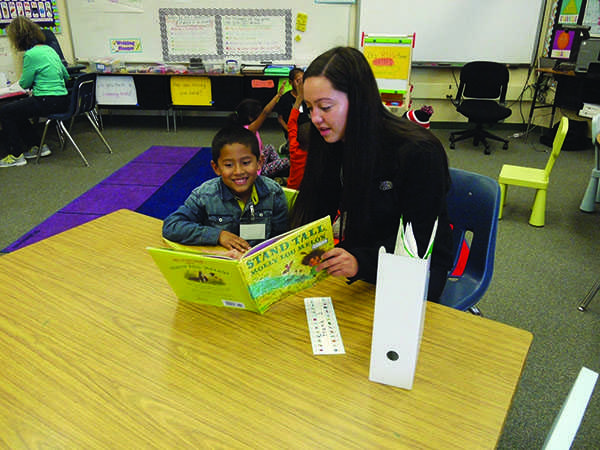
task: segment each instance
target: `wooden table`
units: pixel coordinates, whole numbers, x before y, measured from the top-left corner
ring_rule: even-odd
[[[160,221],[123,209],[0,258],[0,446],[19,447],[139,448],[143,447],[356,448],[493,448],[497,443],[533,337],[529,332],[435,304],[428,304],[424,333],[413,391],[409,391],[368,381],[374,286],[360,282],[349,285],[331,277],[311,289],[277,303],[263,316],[249,312],[178,302],[144,247],[161,244]],[[313,356],[306,320],[303,297],[331,295],[347,354],[341,355]]]
[[[531,125],[535,109],[552,107],[550,120],[548,129],[552,129],[554,117],[557,105],[555,97],[551,104],[547,104],[537,105],[538,99],[541,89],[545,86],[546,80],[549,77],[559,78],[562,77],[568,77],[575,78],[576,74],[573,70],[569,71],[561,71],[550,68],[538,68],[535,70],[537,77],[534,86],[534,91],[528,119],[527,132],[529,132]]]

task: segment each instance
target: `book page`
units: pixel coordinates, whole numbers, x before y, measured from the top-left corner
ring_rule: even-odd
[[[286,296],[311,286],[328,275],[325,271],[317,272],[314,267],[321,261],[321,255],[334,246],[332,227],[328,216],[274,238],[252,249],[240,259],[240,267],[246,281],[251,296],[256,302],[259,309],[264,310],[274,302]]]
[[[226,248],[219,245],[212,246],[206,245],[190,245],[178,243],[170,240],[163,237],[163,241],[173,249],[178,250],[185,251],[194,252],[207,255],[215,255],[226,256],[228,251]]]
[[[240,271],[240,265],[238,261],[213,255],[203,255],[193,252],[187,252],[170,249],[148,247],[147,249],[179,299],[192,302],[217,306],[233,307],[258,312],[255,302],[251,299]]]

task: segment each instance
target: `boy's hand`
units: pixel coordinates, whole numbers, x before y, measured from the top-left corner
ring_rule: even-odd
[[[250,246],[247,241],[236,235],[228,231],[222,230],[219,235],[218,243],[229,250],[236,250],[242,252],[244,252],[250,248]]]
[[[230,250],[224,253],[225,254],[223,255],[233,259],[239,260],[244,254],[244,253],[234,249]]]

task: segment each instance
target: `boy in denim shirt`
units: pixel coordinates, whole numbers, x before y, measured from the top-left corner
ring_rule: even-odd
[[[212,167],[218,177],[208,180],[194,190],[180,207],[165,219],[163,225],[163,236],[172,241],[189,245],[220,245],[230,250],[244,252],[252,246],[266,239],[280,234],[288,230],[288,211],[286,198],[281,187],[271,179],[257,175],[262,163],[258,141],[254,133],[240,126],[232,126],[220,130],[215,136],[212,143]]]

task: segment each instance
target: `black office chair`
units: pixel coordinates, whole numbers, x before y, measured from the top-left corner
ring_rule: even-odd
[[[461,70],[459,88],[455,102],[457,111],[469,119],[469,123],[474,123],[475,127],[462,131],[450,133],[450,148],[455,149],[455,142],[473,137],[473,142],[475,146],[481,142],[484,146],[484,154],[490,154],[488,139],[503,142],[503,149],[508,149],[508,141],[483,129],[485,124],[493,124],[505,119],[511,115],[512,111],[504,106],[509,78],[509,72],[506,66],[500,63],[483,61],[468,62]]]
[[[49,46],[55,50],[59,57],[61,61],[66,67],[68,64],[65,58],[59,43],[55,35],[52,30],[48,29],[41,29],[46,39],[45,44]]]
[[[67,112],[48,115],[43,132],[36,159],[36,163],[38,163],[41,155],[41,150],[44,143],[49,124],[55,120],[58,135],[61,143],[61,151],[67,140],[73,145],[83,160],[85,165],[89,167],[89,163],[73,139],[70,133],[75,117],[84,114],[110,153],[112,153],[112,149],[101,133],[99,127],[99,119],[95,108],[96,104],[95,91],[96,73],[87,73],[78,77],[70,93],[70,103]],[[70,124],[68,130],[63,122],[70,119]]]
[[[65,58],[63,52],[57,39],[55,35],[52,30],[48,29],[42,29],[43,35],[44,33],[46,39],[45,44],[49,46],[54,49],[59,56],[61,61],[71,76],[73,78],[80,74],[87,67],[82,64],[69,64]],[[71,87],[72,83],[67,86]]]

